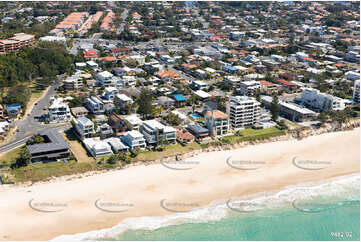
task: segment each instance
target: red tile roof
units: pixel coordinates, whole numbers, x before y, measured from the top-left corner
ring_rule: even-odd
[[[289,81],[287,81],[283,79],[279,79],[275,81],[283,85],[291,86],[295,86],[297,85]]]

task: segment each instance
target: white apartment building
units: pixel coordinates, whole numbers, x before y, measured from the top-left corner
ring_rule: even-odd
[[[230,98],[230,100],[227,104],[226,109],[227,107],[227,112],[232,128],[237,129],[241,129],[247,126],[250,126],[254,124],[259,121],[261,115],[260,108],[260,104],[255,98],[244,96],[235,96]]]
[[[71,121],[72,118],[69,107],[66,103],[64,103],[62,98],[51,98],[50,103],[51,101],[51,105],[49,107],[48,117],[49,123],[53,123],[66,122]]]
[[[168,126],[166,126],[155,120],[146,120],[148,121],[144,121],[140,128],[140,131],[144,136],[148,144],[159,144],[157,143],[161,140],[169,141],[167,142],[174,143],[176,140],[176,129],[172,127]]]
[[[94,124],[92,121],[85,117],[81,117],[77,119],[74,119],[74,125],[76,130],[80,136],[81,138],[88,137],[95,133],[94,128]]]
[[[326,110],[341,110],[345,109],[347,101],[347,100],[334,96],[325,93],[321,93],[319,90],[311,88],[307,88],[303,90],[301,98],[302,103],[310,106],[317,109]]]
[[[122,142],[127,145],[131,149],[137,148],[137,147],[141,148],[145,148],[146,146],[146,141],[144,138],[143,133],[142,135],[139,131],[133,130],[132,131],[128,131],[121,139]]]
[[[360,103],[360,80],[358,80],[354,82],[353,97],[354,102]]]
[[[240,95],[245,96],[251,96],[255,95],[257,91],[260,91],[261,87],[261,85],[259,81],[244,81],[239,83],[239,91]]]
[[[205,117],[206,125],[212,136],[219,136],[228,134],[230,130],[230,127],[228,115],[218,110],[214,110],[212,111],[207,111]]]

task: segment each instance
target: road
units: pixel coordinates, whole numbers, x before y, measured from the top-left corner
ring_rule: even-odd
[[[128,9],[124,9],[123,14],[122,12],[122,16],[121,19],[122,17],[122,22],[119,27],[117,31],[119,33],[123,32],[126,22],[125,21],[128,16],[129,9],[128,11]]]
[[[50,97],[55,95],[56,91],[55,89],[58,87],[64,76],[61,76],[51,85],[47,92],[33,107],[29,113],[25,118],[21,120],[15,121],[15,125],[18,129],[18,132],[16,132],[15,136],[11,141],[4,145],[0,146],[0,153],[8,151],[26,143],[29,138],[40,131],[45,130],[50,130],[63,131],[70,128],[71,126],[70,124],[50,125],[46,125],[42,124],[36,120],[36,117],[40,117],[44,111],[43,109],[47,107],[50,101]]]

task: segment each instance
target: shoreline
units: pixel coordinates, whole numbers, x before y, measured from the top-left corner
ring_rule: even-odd
[[[332,123],[326,123],[325,127],[316,129],[308,128],[302,128],[298,130],[289,131],[281,135],[273,136],[267,138],[254,141],[244,141],[234,144],[225,144],[216,146],[212,146],[198,150],[190,151],[186,153],[173,155],[150,161],[142,161],[140,160],[124,166],[110,169],[96,170],[89,171],[82,173],[78,173],[57,177],[53,177],[43,181],[31,182],[31,181],[12,184],[11,185],[3,184],[3,186],[16,187],[21,187],[32,186],[36,184],[41,184],[62,181],[67,181],[106,173],[114,171],[128,169],[132,167],[153,165],[162,163],[163,162],[178,160],[185,160],[204,153],[220,151],[234,150],[256,145],[278,142],[296,140],[301,140],[310,137],[330,133],[334,133],[348,131],[356,129],[360,127],[360,118],[352,119],[348,122],[341,125],[341,127],[337,127]],[[5,154],[7,153],[0,153],[0,157]]]
[[[200,162],[194,168],[182,171],[168,169],[160,164],[152,164],[130,167],[126,169],[109,171],[98,175],[85,177],[81,179],[65,180],[55,182],[39,183],[29,186],[0,187],[0,210],[5,222],[0,231],[0,239],[5,240],[47,240],[66,234],[74,234],[113,227],[126,218],[134,218],[146,216],[163,216],[171,213],[159,207],[159,202],[163,199],[170,201],[184,201],[191,202],[203,207],[213,201],[245,196],[270,191],[279,190],[287,186],[308,182],[315,182],[356,173],[360,171],[360,127],[350,131],[332,132],[297,140],[280,141],[247,146],[239,149],[202,153],[187,160]],[[56,213],[40,213],[29,208],[28,203],[32,199],[44,202],[61,202],[69,205],[63,211]],[[105,201],[118,201],[136,205],[132,208],[120,213],[107,213],[95,208],[93,203],[98,199]],[[265,165],[255,170],[239,170],[232,168],[226,164],[225,160],[227,156],[240,157],[245,160],[266,161]],[[306,159],[333,161],[329,166],[317,171],[303,170],[292,165],[292,158],[296,156]],[[14,221],[13,214],[21,215],[21,221]],[[11,201],[10,205],[5,203]]]
[[[296,209],[300,209],[293,206],[293,202],[300,200],[306,200],[313,199],[314,194],[313,190],[317,190],[317,196],[335,196],[340,197],[344,190],[329,190],[330,185],[333,189],[341,184],[347,184],[348,186],[353,182],[358,181],[357,188],[360,183],[360,174],[356,173],[347,175],[335,177],[320,181],[301,183],[285,187],[280,190],[267,191],[230,199],[231,200],[218,199],[209,203],[205,207],[197,208],[186,213],[179,213],[163,215],[164,216],[127,218],[110,228],[103,229],[69,235],[60,235],[50,240],[55,242],[62,241],[104,240],[113,239],[117,236],[128,230],[149,230],[153,231],[159,229],[170,226],[175,226],[190,223],[208,223],[217,222],[228,217],[233,212],[238,212],[237,207],[233,210],[230,209],[231,204],[244,204],[244,208],[250,212],[240,212],[244,215],[251,216],[258,212],[270,209],[281,209],[290,206]],[[272,201],[269,203],[264,203],[266,199]],[[312,190],[304,195],[305,190]]]

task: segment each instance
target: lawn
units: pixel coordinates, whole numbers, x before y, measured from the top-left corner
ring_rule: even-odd
[[[174,144],[166,146],[162,152],[150,151],[146,151],[142,152],[136,156],[133,160],[134,161],[151,161],[170,156],[182,154],[195,150],[201,149],[201,147],[198,143],[194,142],[188,144],[185,146],[180,145],[182,144]]]
[[[252,140],[263,139],[284,134],[285,132],[284,130],[280,130],[275,127],[270,127],[272,128],[260,129],[256,129],[248,128],[239,131],[240,135],[241,136],[232,135],[223,137],[223,140],[232,144],[239,142]]]
[[[67,163],[59,161],[60,162],[41,163],[37,163],[29,165],[28,166],[10,170],[10,174],[15,178],[15,182],[25,182],[29,181],[34,182],[43,181],[53,177],[57,177],[74,174],[88,172],[86,171],[98,170],[102,168],[93,164],[85,163],[78,163],[74,161],[71,161]]]
[[[5,153],[0,154],[0,167],[5,165],[6,166],[10,165],[11,163],[15,162],[15,161],[19,154],[23,146],[16,148]]]
[[[61,133],[61,134],[68,143],[70,146],[72,152],[75,157],[79,163],[94,163],[94,161],[95,161],[93,157],[89,156],[87,152],[82,145],[78,140],[74,133],[75,132],[71,129],[67,131],[65,132],[67,133]]]

